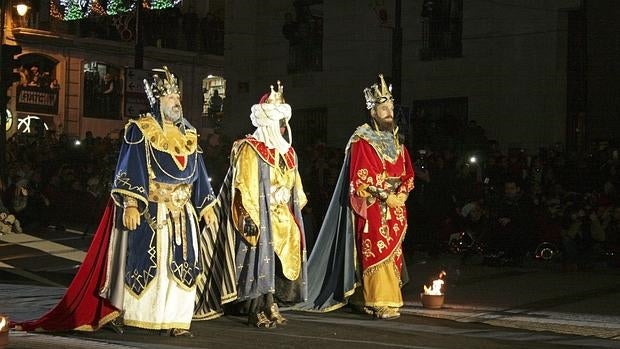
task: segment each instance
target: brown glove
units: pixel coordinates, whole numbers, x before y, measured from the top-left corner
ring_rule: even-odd
[[[243,222],[243,231],[245,235],[250,236],[256,236],[258,233],[258,228],[250,216],[245,216]]]

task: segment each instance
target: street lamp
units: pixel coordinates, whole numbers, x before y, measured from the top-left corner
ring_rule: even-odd
[[[19,0],[21,1],[14,1],[15,5],[13,6],[18,16],[19,17],[15,19],[15,21],[20,27],[25,27],[27,23],[26,15],[30,9],[29,3],[24,0]]]
[[[25,3],[17,3],[19,4],[15,5],[16,10],[19,16],[24,17],[29,9],[29,6]]]

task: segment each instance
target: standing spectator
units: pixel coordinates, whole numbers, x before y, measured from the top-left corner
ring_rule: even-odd
[[[28,85],[33,86],[38,86],[40,77],[39,67],[36,65],[32,65],[30,69],[30,71]]]
[[[29,72],[25,67],[21,66],[19,69],[20,79],[20,85],[23,86],[27,86],[29,82],[30,78],[29,76]]]
[[[43,72],[40,79],[40,86],[47,89],[48,87],[49,89],[52,80],[51,77],[50,73],[46,71],[47,72]]]
[[[218,89],[214,89],[212,95],[209,100],[209,110],[208,114],[210,119],[211,119],[215,126],[215,128],[219,128],[221,126],[222,118],[222,114],[223,100],[219,93]]]
[[[105,117],[117,117],[120,115],[114,115],[118,112],[117,103],[117,89],[115,80],[110,73],[105,73],[103,80],[103,107],[104,111],[103,113]]]

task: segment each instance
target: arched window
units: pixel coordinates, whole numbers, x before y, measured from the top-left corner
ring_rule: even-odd
[[[202,84],[203,96],[203,127],[208,127],[218,129],[221,125],[224,115],[224,103],[226,87],[226,81],[223,77],[210,75],[204,79]]]
[[[61,87],[58,82],[56,74],[56,67],[59,62],[54,59],[44,55],[31,53],[20,56],[19,61],[21,65],[19,69],[20,77],[20,82],[17,87],[16,92],[16,111],[23,113],[32,113],[54,115],[58,114],[58,101],[59,91]]]

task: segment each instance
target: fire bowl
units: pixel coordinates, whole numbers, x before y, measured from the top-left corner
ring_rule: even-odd
[[[0,349],[4,349],[7,347],[9,339],[9,319],[7,316],[3,315],[0,314]]]
[[[8,344],[9,337],[9,333],[8,329],[4,329],[0,330],[0,349],[5,349]]]
[[[442,306],[444,302],[444,296],[446,295],[433,295],[422,293],[420,295],[420,299],[423,307],[429,309],[440,309]]]

